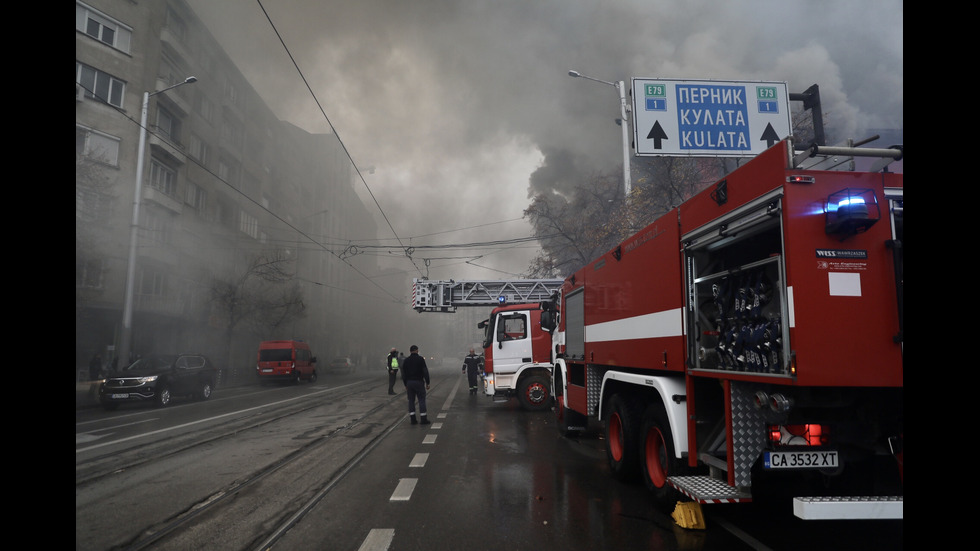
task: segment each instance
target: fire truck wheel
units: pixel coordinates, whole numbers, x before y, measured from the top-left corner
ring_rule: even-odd
[[[641,431],[642,445],[642,469],[644,481],[647,488],[653,493],[655,500],[665,504],[671,505],[676,498],[675,491],[667,482],[667,476],[680,475],[685,467],[675,456],[671,431],[664,409],[661,404],[652,404],[644,411]]]
[[[551,393],[549,387],[549,380],[543,376],[535,375],[522,380],[519,386],[519,399],[523,408],[529,411],[546,411],[550,406]]]
[[[633,482],[638,479],[640,472],[640,435],[639,428],[640,419],[639,406],[632,397],[617,394],[612,396],[608,408],[605,430],[607,458],[613,477],[621,481]]]
[[[564,402],[564,396],[560,394],[556,396],[555,410],[556,418],[556,423],[560,435],[565,436],[575,436],[586,426],[587,418],[580,413],[567,409]]]

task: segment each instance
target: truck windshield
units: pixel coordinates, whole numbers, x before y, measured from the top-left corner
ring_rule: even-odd
[[[484,332],[483,348],[487,348],[492,344],[493,328],[493,319],[492,317],[488,320],[482,322],[481,327],[483,328]]]
[[[292,361],[292,350],[288,348],[283,349],[263,349],[259,351],[259,361]]]

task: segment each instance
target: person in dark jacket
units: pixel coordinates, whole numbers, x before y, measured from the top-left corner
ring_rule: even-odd
[[[427,418],[426,393],[430,385],[430,378],[426,363],[423,357],[418,354],[418,346],[413,344],[410,348],[410,355],[405,361],[401,368],[403,382],[407,391],[410,419],[412,425],[419,424],[431,424]],[[416,420],[415,409],[416,398],[418,401],[420,422]]]
[[[475,353],[474,349],[471,348],[468,355],[464,358],[462,369],[462,371],[467,374],[470,392],[471,396],[477,393],[478,385],[478,375],[481,370],[480,359]]]
[[[89,372],[90,380],[99,380],[103,365],[101,356],[97,351],[90,361],[89,366]]]
[[[401,363],[398,358],[398,354],[396,349],[392,348],[386,360],[388,375],[389,373],[389,383],[388,394],[391,395],[395,394],[394,390],[394,386],[397,379],[398,370]]]

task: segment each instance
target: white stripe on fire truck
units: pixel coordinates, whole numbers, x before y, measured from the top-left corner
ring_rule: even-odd
[[[664,337],[682,336],[683,332],[683,308],[669,310],[606,322],[586,326],[585,337],[586,342],[601,342]]]

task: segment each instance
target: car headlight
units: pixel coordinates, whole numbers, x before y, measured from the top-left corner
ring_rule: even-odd
[[[155,375],[153,376],[142,377],[138,379],[138,380],[140,384],[143,384],[156,381],[158,377],[158,376]]]

